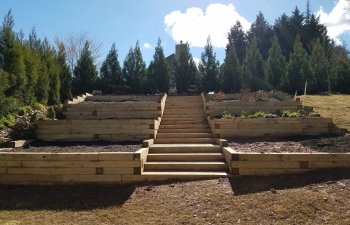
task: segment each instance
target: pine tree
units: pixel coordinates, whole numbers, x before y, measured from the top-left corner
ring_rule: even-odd
[[[345,58],[341,59],[337,62],[336,63],[332,69],[332,81],[334,89],[341,93],[348,94],[350,94],[350,63],[349,59],[343,59]]]
[[[6,92],[6,96],[13,96],[17,97],[22,100],[25,94],[25,89],[27,80],[25,74],[25,68],[22,49],[21,44],[17,38],[13,30],[14,22],[11,10],[5,15],[1,29],[0,34],[0,52],[2,56],[3,60],[3,70],[8,73],[8,79],[9,87]]]
[[[287,70],[287,63],[285,58],[282,53],[276,34],[273,38],[272,46],[270,50],[269,51],[268,57],[266,61],[265,68],[265,73],[266,79],[271,86],[275,89],[280,89],[282,85],[283,80],[287,79],[286,78]]]
[[[72,75],[69,67],[66,60],[66,54],[64,45],[61,43],[58,48],[58,55],[57,57],[59,69],[60,79],[61,86],[60,91],[61,101],[65,101],[72,98]]]
[[[234,46],[228,46],[226,50],[226,53],[225,58],[220,70],[220,89],[227,93],[231,93],[238,92],[242,87],[242,67],[239,62],[239,60],[237,56],[236,51]]]
[[[305,83],[307,80],[309,86],[313,87],[312,71],[309,63],[307,54],[302,45],[300,35],[297,35],[295,41],[294,47],[288,64],[287,83],[283,84],[289,92],[290,93],[294,93],[297,89],[299,92],[303,92]]]
[[[257,46],[257,43],[255,38],[253,38],[252,42],[249,46],[247,50],[246,57],[244,63],[245,71],[243,74],[243,84],[247,87],[253,90],[267,89],[268,85],[266,81],[265,82],[264,65],[264,61]]]
[[[207,43],[205,47],[204,46],[204,51],[201,55],[201,60],[199,64],[199,71],[203,81],[204,90],[208,92],[209,91],[214,91],[218,89],[218,83],[219,67],[219,63],[216,59],[216,55],[213,50],[213,47],[211,42],[210,35],[207,39]]]
[[[316,40],[313,45],[312,53],[311,55],[310,62],[313,74],[313,76],[315,80],[315,87],[313,87],[313,91],[316,92],[323,92],[328,91],[329,71],[329,67],[330,65],[328,60],[324,49],[320,42],[320,40]]]
[[[113,43],[111,49],[108,54],[100,69],[101,83],[101,88],[103,92],[103,93],[107,93],[109,94],[116,90],[114,90],[117,86],[122,84],[122,70],[119,63],[117,50],[115,46],[115,43]]]
[[[257,14],[256,20],[252,25],[248,33],[248,35],[250,42],[255,36],[257,43],[257,45],[263,58],[266,59],[268,55],[268,52],[271,47],[273,35],[273,31],[271,26],[269,24],[265,19],[263,14],[260,11],[258,15]]]
[[[141,51],[138,40],[134,48],[130,48],[129,52],[124,61],[123,72],[123,76],[126,83],[131,89],[132,93],[142,93],[143,89],[142,84],[145,83],[146,70],[146,66],[144,61],[143,60]]]
[[[246,52],[246,49],[248,45],[247,35],[246,34],[243,30],[243,28],[240,22],[238,20],[235,25],[231,28],[229,33],[228,36],[228,45],[230,46],[234,46],[236,50],[237,56],[239,60],[240,63],[242,64],[244,60]]]
[[[1,69],[0,70],[0,99],[5,97],[5,91],[7,90],[8,86],[8,74],[4,71]]]
[[[155,52],[153,56],[153,60],[151,61],[148,69],[148,73],[149,85],[151,86],[152,92],[165,92],[169,89],[170,69],[164,55],[163,47],[162,47],[160,38],[159,40],[158,38],[157,46],[155,48]]]
[[[184,93],[188,90],[190,85],[195,85],[197,80],[197,67],[190,52],[188,43],[184,45],[184,49],[180,52],[180,55],[176,57],[175,64],[175,70],[176,86],[179,93]]]
[[[81,94],[86,92],[90,92],[90,93],[94,91],[97,85],[97,81],[98,75],[91,52],[89,46],[89,42],[85,42],[84,48],[83,49],[80,55],[80,58],[78,59],[76,67],[74,69],[74,76],[75,76],[73,81],[74,93],[77,94]]]
[[[38,102],[42,104],[47,104],[49,96],[49,88],[50,82],[49,84],[48,69],[45,61],[42,61],[40,65],[38,76],[38,78],[35,89],[36,89],[36,97]]]

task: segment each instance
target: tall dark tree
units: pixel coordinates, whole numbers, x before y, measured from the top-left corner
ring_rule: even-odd
[[[253,90],[267,89],[268,87],[266,80],[265,82],[264,65],[264,61],[257,46],[257,43],[254,37],[253,39],[247,50],[246,57],[244,63],[243,84],[245,86]]]
[[[97,77],[98,79],[97,73],[98,75],[90,49],[89,42],[85,42],[85,45],[80,55],[80,58],[78,59],[76,67],[74,69],[74,78],[73,82],[74,92],[76,94],[80,94],[86,92],[91,92],[95,90],[97,85]]]
[[[5,91],[7,90],[8,86],[8,74],[4,71],[1,69],[0,70],[0,99],[5,97]]]
[[[283,54],[288,60],[291,52],[292,52],[294,43],[295,37],[294,33],[290,32],[290,24],[289,17],[285,14],[284,14],[278,18],[275,22],[274,26],[274,30],[278,38],[281,48]]]
[[[205,91],[214,91],[218,89],[218,85],[219,65],[219,61],[216,60],[216,55],[213,49],[213,47],[211,42],[210,35],[207,39],[207,43],[205,47],[204,46],[204,51],[201,55],[201,60],[199,64],[199,71],[202,78],[202,81],[204,88]]]
[[[60,91],[61,101],[64,101],[72,98],[72,74],[71,74],[69,66],[66,61],[66,54],[64,45],[61,43],[58,48],[58,57],[57,57],[59,68],[60,80],[61,86]]]
[[[185,44],[181,46],[184,48],[180,51],[180,52],[179,56],[176,56],[175,65],[175,74],[177,89],[180,94],[186,92],[189,88],[190,85],[196,85],[197,67],[190,52],[188,43]]]
[[[115,43],[113,43],[111,49],[108,54],[100,69],[101,83],[101,88],[104,94],[105,93],[112,93],[116,90],[114,90],[117,86],[122,84],[122,70],[119,63],[117,50],[115,46]]]
[[[248,41],[246,33],[245,33],[241,24],[238,20],[235,25],[231,28],[229,33],[228,36],[228,46],[234,46],[234,47],[236,50],[237,56],[239,60],[240,63],[242,64],[245,58],[246,50],[246,49],[248,45]],[[228,48],[229,47],[225,48],[228,49]]]
[[[350,63],[349,59],[345,59],[343,58],[338,61],[334,65],[332,69],[332,81],[334,89],[340,92],[340,93],[349,94],[350,94]]]
[[[319,92],[323,92],[328,91],[330,79],[329,74],[329,67],[330,65],[328,59],[327,59],[325,50],[322,45],[321,46],[320,40],[316,40],[313,45],[312,53],[310,58],[310,62],[313,74],[313,76],[315,80],[315,91]]]
[[[260,52],[264,59],[266,59],[268,55],[268,52],[271,47],[273,35],[273,30],[270,24],[265,20],[264,16],[260,11],[256,18],[256,21],[252,24],[250,29],[248,33],[248,37],[250,41],[254,38],[256,38],[258,48],[259,48]]]
[[[299,93],[303,93],[304,87],[305,82],[307,81],[309,87],[313,87],[314,83],[314,78],[313,80],[312,71],[309,62],[307,54],[304,48],[303,48],[301,40],[300,35],[297,35],[296,37],[294,46],[292,54],[291,54],[288,66],[288,72],[287,81],[284,85],[290,93],[294,93],[298,89]]]
[[[26,76],[28,81],[25,88],[24,102],[29,105],[31,105],[35,103],[36,102],[35,89],[38,78],[38,73],[40,66],[40,55],[38,49],[31,48],[28,42],[23,47],[24,58],[25,70]]]
[[[136,45],[134,48],[130,48],[129,52],[124,62],[123,72],[123,76],[127,85],[130,87],[132,92],[135,93],[142,93],[143,91],[142,83],[143,84],[146,77],[146,66],[144,61],[143,60],[141,50],[139,44],[137,40]]]
[[[157,45],[155,48],[155,52],[153,56],[153,60],[151,61],[149,66],[148,69],[148,78],[150,86],[152,90],[150,91],[158,93],[161,92],[165,92],[169,89],[170,69],[166,60],[165,57],[162,45],[160,39],[158,39]]]
[[[275,89],[280,89],[283,81],[284,80],[286,79],[287,71],[287,63],[285,58],[282,53],[276,34],[273,38],[272,46],[270,50],[269,51],[268,57],[266,61],[265,68],[265,73],[266,79],[271,86]]]
[[[226,55],[220,71],[220,89],[224,91],[224,92],[231,93],[238,92],[242,87],[242,67],[239,62],[239,60],[237,56],[236,51],[234,46],[229,46],[226,50]]]
[[[22,100],[25,94],[26,79],[24,62],[22,49],[21,45],[19,41],[16,37],[14,30],[13,32],[14,21],[11,10],[5,15],[0,32],[0,54],[2,55],[3,61],[2,65],[4,72],[5,70],[8,74],[9,88],[7,89],[6,94],[8,96],[13,96],[17,97]]]

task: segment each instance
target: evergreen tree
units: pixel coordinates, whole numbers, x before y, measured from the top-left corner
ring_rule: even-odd
[[[283,81],[286,77],[287,71],[287,63],[285,58],[282,53],[276,34],[273,38],[272,46],[270,50],[269,51],[265,66],[265,73],[266,79],[271,86],[275,89],[280,89]]]
[[[207,43],[205,47],[204,46],[204,51],[201,55],[201,60],[199,64],[199,71],[203,81],[204,90],[208,92],[209,91],[213,91],[217,90],[218,86],[219,65],[219,63],[216,59],[216,55],[213,50],[213,47],[211,42],[210,35],[207,40]]]
[[[9,87],[6,92],[6,96],[13,96],[17,97],[22,100],[25,94],[26,79],[25,72],[25,68],[22,50],[21,44],[18,39],[17,40],[13,30],[14,22],[11,10],[5,15],[3,22],[0,33],[0,52],[2,56],[3,60],[3,70],[8,73],[8,77]]]
[[[83,49],[80,55],[80,58],[78,59],[76,67],[74,69],[74,81],[73,79],[74,94],[81,94],[86,92],[90,92],[90,93],[94,91],[97,85],[96,84],[98,76],[98,75],[91,52],[89,46],[89,42],[85,42],[84,48]]]
[[[274,30],[276,35],[277,35],[280,45],[283,54],[288,60],[291,52],[292,52],[295,39],[294,32],[293,34],[290,30],[290,26],[291,27],[289,18],[286,14],[282,14],[276,21],[274,25]]]
[[[268,85],[266,81],[265,82],[264,65],[264,61],[257,46],[257,43],[255,38],[253,38],[252,42],[249,46],[247,50],[245,61],[244,63],[245,71],[243,75],[243,84],[247,87],[253,90],[267,89]]]
[[[294,93],[297,89],[298,90],[300,94],[304,89],[304,85],[306,81],[308,82],[308,86],[312,87],[314,83],[313,81],[311,68],[309,63],[307,54],[305,50],[302,45],[300,35],[297,35],[296,37],[294,46],[292,54],[291,54],[288,66],[287,81],[284,85],[290,93]]]
[[[162,47],[160,38],[159,40],[158,38],[157,46],[155,48],[155,52],[153,56],[153,59],[150,63],[148,70],[148,75],[149,83],[152,89],[152,92],[165,92],[169,89],[170,69],[164,55],[163,47]]]
[[[340,59],[334,66],[332,69],[332,81],[334,89],[340,92],[340,93],[349,94],[350,94],[350,63],[349,59]]]
[[[8,86],[8,74],[4,71],[1,69],[0,70],[0,99],[5,97],[5,91],[7,90]]]
[[[57,57],[59,69],[60,79],[61,86],[60,91],[61,101],[65,101],[72,98],[72,75],[69,67],[66,60],[66,54],[64,45],[61,43],[58,48],[58,55]]]
[[[230,46],[234,46],[234,47],[236,50],[237,56],[239,60],[240,63],[242,64],[244,60],[246,52],[246,47],[247,49],[248,43],[247,36],[243,30],[243,28],[240,22],[238,20],[235,25],[231,28],[229,33],[228,36],[228,45]]]
[[[242,87],[242,68],[239,62],[239,60],[237,56],[236,51],[234,46],[228,46],[225,57],[224,62],[221,67],[220,72],[220,89],[227,93],[233,93],[239,91]]]
[[[49,88],[50,82],[49,84],[48,69],[45,61],[42,61],[40,65],[36,87],[36,97],[38,102],[42,104],[47,104],[49,96]]]
[[[310,62],[313,74],[313,76],[315,80],[315,86],[313,91],[322,92],[328,91],[328,82],[330,82],[329,77],[329,67],[330,65],[328,60],[324,49],[320,42],[320,40],[316,40],[313,45],[312,53],[311,55]]]
[[[259,48],[260,52],[264,59],[266,59],[268,55],[268,52],[271,47],[273,35],[273,31],[272,28],[266,20],[261,12],[260,11],[256,18],[256,21],[252,24],[250,29],[248,33],[249,40],[252,41],[254,37],[255,38],[256,38],[258,48]]]
[[[175,74],[176,84],[177,89],[180,94],[186,92],[189,88],[190,85],[195,85],[197,80],[197,67],[189,50],[189,46],[188,43],[183,46],[184,48],[176,58],[175,63]]]
[[[113,93],[113,89],[116,88],[117,85],[121,85],[122,83],[122,70],[119,63],[117,50],[115,46],[115,43],[113,43],[111,49],[108,54],[100,69],[101,83],[101,88],[104,94],[105,93]]]
[[[130,48],[129,52],[124,61],[123,72],[123,76],[126,83],[131,89],[132,93],[142,93],[143,89],[142,84],[145,83],[146,71],[146,66],[144,60],[143,62],[142,54],[140,48],[139,43],[137,40],[135,48]]]

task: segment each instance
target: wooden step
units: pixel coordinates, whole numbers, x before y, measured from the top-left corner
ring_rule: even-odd
[[[217,145],[211,144],[155,144],[150,146],[149,150],[149,154],[158,153],[208,153],[221,153],[221,147]]]
[[[205,143],[209,144],[210,143],[214,143],[214,138],[156,138],[154,141],[155,144],[164,144],[187,143]]]
[[[156,179],[165,179],[163,180],[172,179],[187,180],[208,179],[231,177],[230,173],[225,172],[211,171],[202,171],[198,172],[188,171],[179,171],[173,172],[170,171],[166,172],[143,172],[142,174],[145,178],[149,180]]]
[[[165,110],[167,110],[169,108],[173,109],[178,108],[199,108],[197,109],[203,108],[203,104],[200,102],[168,102],[168,100],[165,104]]]
[[[148,162],[155,161],[168,161],[166,162],[175,161],[223,161],[224,157],[222,153],[153,153],[147,155],[147,160]]]
[[[194,117],[190,116],[192,117],[162,117],[162,122],[167,121],[187,121],[185,122],[190,121],[199,121],[207,123],[207,120],[203,117]]]
[[[211,132],[209,128],[186,128],[182,129],[166,128],[161,128],[160,130],[159,128],[158,134],[163,133],[209,133]]]
[[[206,124],[208,123],[207,120],[203,119],[198,119],[186,120],[182,120],[166,119],[162,119],[161,124],[164,125],[172,125],[176,124],[180,125],[189,124]]]
[[[206,123],[202,123],[198,124],[194,123],[180,124],[163,124],[162,121],[159,128],[160,132],[163,129],[209,129],[209,125]]]
[[[213,137],[212,133],[158,133],[157,136],[157,138],[211,138]]]
[[[225,162],[218,161],[216,162],[146,162],[144,165],[144,170],[147,171],[225,171],[227,170],[227,166]]]
[[[206,118],[203,112],[201,113],[182,113],[174,114],[164,113],[162,118],[164,119],[165,118],[195,118],[199,119],[197,118],[203,119],[203,118],[205,119]]]

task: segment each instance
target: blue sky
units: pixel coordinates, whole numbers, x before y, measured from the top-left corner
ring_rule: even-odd
[[[284,12],[289,16],[296,5],[303,13],[305,10],[306,0],[283,1],[279,0],[234,0],[230,1],[222,0],[130,0],[126,1],[112,0],[61,0],[57,1],[41,0],[24,1],[20,0],[0,0],[0,16],[3,17],[11,8],[15,19],[15,30],[23,30],[27,36],[34,25],[39,36],[48,38],[52,42],[56,35],[63,36],[70,32],[85,32],[102,45],[100,62],[104,59],[114,41],[119,52],[119,62],[123,62],[128,51],[139,40],[144,58],[147,63],[151,60],[158,37],[161,38],[166,55],[173,53],[177,41],[184,40],[190,42],[192,55],[199,59],[207,35],[210,34],[219,60],[222,61],[224,55],[225,35],[230,27],[238,19],[245,24],[247,30],[260,10],[271,24]],[[320,15],[323,22],[329,26],[329,30],[337,41],[341,40],[350,45],[350,27],[348,17],[344,12],[345,0],[311,0],[311,10]],[[209,25],[204,21],[214,18],[215,23]]]

